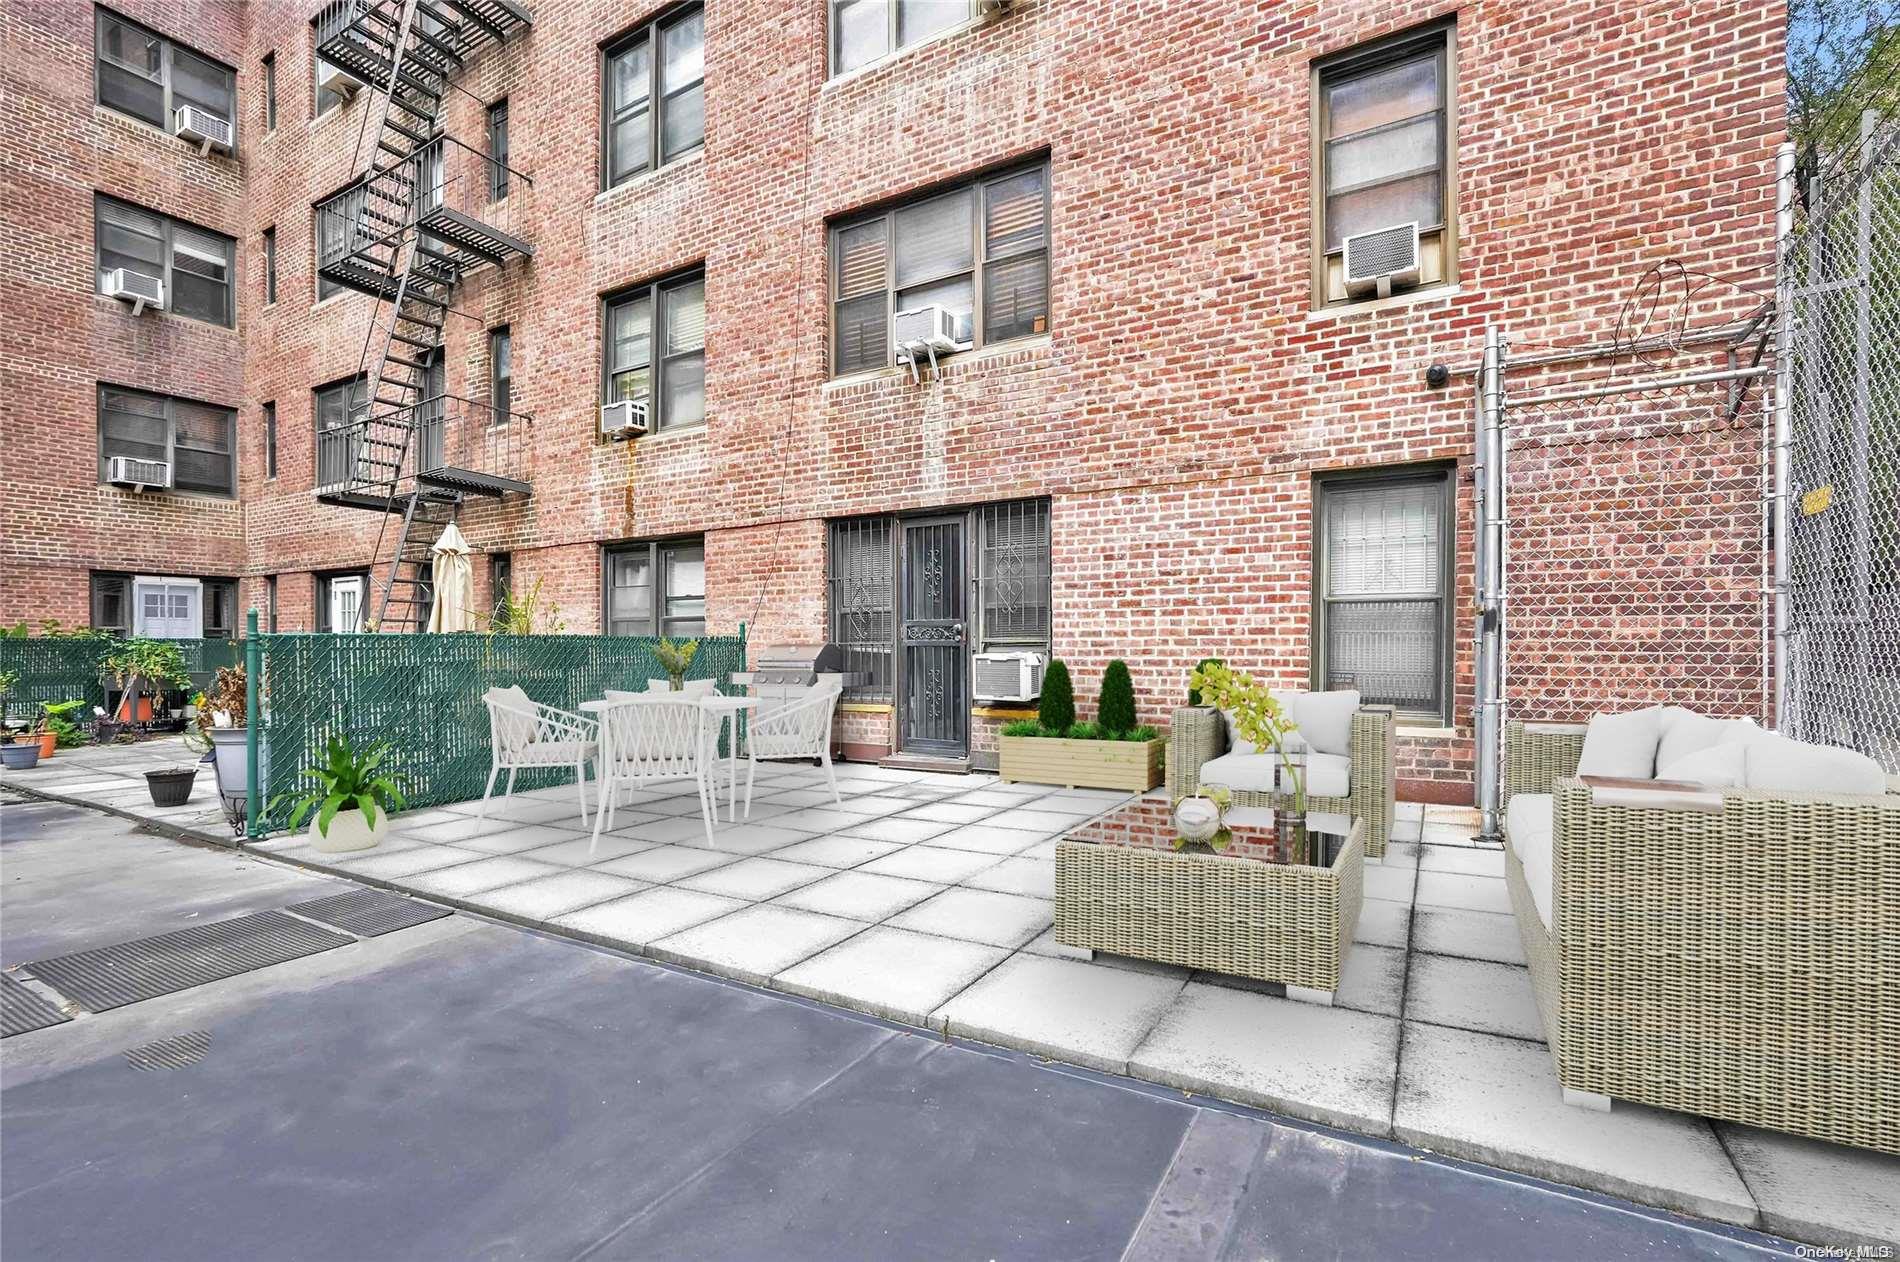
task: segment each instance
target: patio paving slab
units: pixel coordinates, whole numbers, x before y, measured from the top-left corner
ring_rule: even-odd
[[[735,861],[738,856],[700,848],[672,845],[660,845],[636,854],[594,865],[596,869],[611,874],[654,883],[667,883],[698,874]]]
[[[842,829],[870,823],[865,816],[829,807],[809,807],[775,817],[773,823],[780,827],[797,830],[809,834],[826,834]]]
[[[1385,900],[1368,900],[1363,903],[1356,924],[1354,938],[1355,942],[1405,949],[1409,940],[1411,922],[1414,909],[1404,904]]]
[[[1381,864],[1387,867],[1416,869],[1419,865],[1419,846],[1413,842],[1389,840]]]
[[[1526,962],[1521,939],[1514,916],[1502,914],[1433,907],[1418,909],[1414,922],[1414,950],[1522,966]]]
[[[522,856],[542,862],[560,863],[578,867],[590,866],[640,853],[653,848],[658,844],[603,834],[597,846],[585,836],[524,852]]]
[[[840,830],[842,836],[871,838],[894,846],[911,844],[938,836],[953,829],[955,824],[939,821],[887,818],[861,820]]]
[[[1037,834],[992,825],[987,823],[954,826],[948,831],[923,841],[924,845],[1004,856],[1014,855],[1038,843]]]
[[[758,904],[648,944],[648,951],[652,956],[764,986],[774,975],[866,929],[864,923],[774,905]]]
[[[1023,807],[1034,798],[1043,796],[1035,786],[1014,785],[993,787],[974,791],[961,796],[955,800],[968,805],[1015,808]]]
[[[1041,837],[1049,837],[1061,834],[1092,818],[1092,812],[1045,810],[1040,801],[1029,806],[1006,808],[985,821],[989,825],[1032,832]]]
[[[1512,911],[1503,879],[1421,870],[1418,875],[1415,903],[1420,906],[1447,907],[1509,915]]]
[[[673,843],[730,854],[753,855],[770,852],[807,839],[811,834],[779,826],[775,823],[741,822],[737,823],[721,823],[716,829],[712,843],[708,845],[703,834],[695,834]]]
[[[613,821],[611,830],[602,834],[627,837],[631,839],[659,843],[677,843],[695,839],[703,843],[707,840],[707,828],[701,816],[696,810],[694,814],[659,818],[627,825],[617,816]]]
[[[505,819],[523,823],[563,823],[576,828],[582,827],[580,806],[571,784],[562,798],[552,799],[522,799],[519,795],[505,801],[491,798],[485,819]],[[590,815],[597,796],[593,783],[589,781],[587,799]]]
[[[1003,948],[880,926],[869,929],[778,974],[771,982],[773,988],[917,1026],[927,1025],[931,1013],[1010,954]]]
[[[954,1036],[1025,1049],[1044,1056],[1112,1073],[1126,1072],[1128,1060],[1185,985],[1181,979],[1091,965],[1077,961],[1018,953],[931,1014],[930,1024]]]
[[[899,812],[913,807],[915,803],[905,798],[877,793],[866,793],[856,796],[846,794],[841,801],[835,802],[828,798],[819,805],[869,818],[879,817]]]
[[[1900,1251],[1900,1157],[1819,1142],[1811,1139],[1720,1121],[1715,1127],[1759,1206],[1764,1229],[1822,1246],[1884,1245]]]
[[[745,902],[689,890],[662,887],[646,889],[632,895],[559,916],[553,924],[582,938],[611,945],[641,949],[651,942],[736,911],[746,906]]]
[[[1366,899],[1377,899],[1409,905],[1413,900],[1414,888],[1417,874],[1410,867],[1387,867],[1382,865],[1368,864],[1363,869],[1363,894]]]
[[[1355,944],[1348,952],[1342,969],[1340,986],[1335,995],[1336,1006],[1395,1018],[1400,1016],[1406,988],[1406,951],[1369,944]]]
[[[478,853],[440,845],[419,844],[413,848],[393,853],[383,853],[380,847],[374,850],[338,855],[312,852],[312,860],[350,872],[384,880],[405,880],[425,872],[485,861]]]
[[[942,891],[945,887],[932,883],[851,871],[833,871],[823,879],[780,896],[773,902],[797,909],[873,923],[879,922]]]
[[[1130,1074],[1182,1090],[1209,1094],[1315,1121],[1378,1135],[1390,1134],[1399,1034],[1398,1021],[1368,1013],[1289,1000],[1191,981],[1162,1015],[1158,1024],[1129,1058]]]
[[[842,834],[798,842],[775,852],[773,856],[789,861],[817,864],[837,869],[850,868],[902,849],[898,843],[858,837],[850,834]]]
[[[802,886],[809,885],[833,874],[831,869],[770,858],[752,857],[675,881],[678,887],[761,903]]]
[[[402,879],[405,888],[453,899],[462,899],[507,885],[518,884],[538,877],[558,875],[566,871],[562,866],[513,857],[494,857],[452,867],[432,870]]]
[[[479,835],[472,833],[460,839],[446,837],[438,839],[461,849],[494,855],[513,854],[570,841],[585,839],[589,835],[574,829],[566,829],[543,824],[534,824],[516,827],[502,832],[483,832]]]
[[[1053,925],[1053,904],[1049,901],[977,889],[957,888],[944,891],[889,920],[895,927],[999,947],[1018,948]]]
[[[523,883],[504,886],[471,896],[467,901],[476,908],[500,913],[526,921],[546,921],[568,912],[629,895],[647,887],[639,882],[594,871],[570,870]]]
[[[913,846],[865,863],[861,870],[871,873],[946,884],[962,881],[973,874],[998,862],[996,856],[972,852]]]
[[[978,888],[1044,899],[1054,899],[1054,862],[1017,857],[1004,860],[1000,863],[979,870],[965,879],[963,883]]]
[[[1544,1033],[1535,1004],[1535,997],[1526,967],[1414,952],[1407,986],[1405,1016],[1411,1020],[1543,1042]]]
[[[1504,858],[1502,850],[1480,849],[1468,847],[1426,844],[1419,847],[1419,867],[1425,871],[1449,872],[1503,879],[1504,874]]]
[[[1745,1225],[1755,1221],[1755,1204],[1706,1120],[1620,1103],[1607,1113],[1565,1105],[1550,1056],[1543,1046],[1511,1038],[1407,1022],[1393,1127],[1398,1139],[1440,1152],[1555,1181],[1581,1185],[1687,1213]]]
[[[899,818],[931,821],[956,824],[967,824],[988,818],[996,813],[996,808],[955,802],[938,802],[915,807],[903,813]]]

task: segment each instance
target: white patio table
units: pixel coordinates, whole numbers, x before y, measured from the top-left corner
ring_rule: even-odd
[[[728,822],[736,821],[736,784],[739,759],[739,739],[737,715],[756,708],[758,698],[750,696],[729,696],[716,693],[693,699],[702,711],[702,723],[710,722],[716,725],[711,735],[715,744],[724,733],[728,722],[732,722],[732,742],[724,762],[728,772]],[[617,703],[602,699],[583,701],[578,708],[583,712],[595,716]],[[714,815],[716,820],[716,788],[715,784]],[[658,693],[654,696],[670,696],[674,694]]]

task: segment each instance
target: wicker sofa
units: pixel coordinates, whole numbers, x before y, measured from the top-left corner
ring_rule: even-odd
[[[1347,792],[1339,796],[1308,794],[1309,811],[1347,814],[1366,823],[1365,853],[1368,860],[1381,861],[1392,830],[1396,784],[1394,752],[1394,712],[1390,707],[1362,706],[1352,715],[1350,737],[1350,774]],[[1210,707],[1177,708],[1172,717],[1166,765],[1166,787],[1171,801],[1199,792],[1201,767],[1227,751],[1226,725],[1218,711]],[[1235,789],[1234,804],[1242,806],[1271,806],[1270,793]]]
[[[1893,919],[1900,902],[1900,794],[1828,797],[1723,789],[1721,812],[1601,806],[1575,774],[1583,744],[1583,728],[1515,722],[1506,725],[1506,829],[1520,832],[1506,851],[1507,881],[1541,1016],[1567,1101],[1600,1108],[1621,1099],[1900,1154],[1900,936]],[[1525,840],[1548,825],[1547,851]]]

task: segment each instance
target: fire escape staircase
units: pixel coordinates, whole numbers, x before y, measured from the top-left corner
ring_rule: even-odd
[[[518,468],[496,469],[479,457],[448,462],[441,451],[446,399],[430,390],[431,361],[439,363],[455,285],[467,272],[533,254],[531,245],[445,198],[442,170],[449,139],[440,126],[452,78],[476,52],[526,29],[530,15],[511,0],[331,0],[318,17],[318,54],[376,89],[383,104],[362,180],[318,206],[319,274],[327,280],[368,294],[377,301],[361,359],[368,405],[349,429],[342,480],[319,488],[319,501],[383,514],[372,558],[372,630],[424,630],[429,614],[430,548],[468,496],[499,497],[532,492]],[[493,433],[530,418],[491,414],[455,418]],[[453,198],[479,207],[486,195]]]

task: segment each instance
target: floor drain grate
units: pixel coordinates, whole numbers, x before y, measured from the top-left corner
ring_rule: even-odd
[[[448,909],[379,890],[365,889],[290,905],[286,910],[362,937],[371,937],[429,922],[450,915]]]
[[[9,974],[0,973],[0,1039],[70,1021],[71,1018]]]
[[[146,1072],[184,1068],[196,1064],[203,1059],[209,1049],[211,1038],[209,1031],[195,1030],[127,1050],[123,1056],[133,1068]]]
[[[89,1011],[100,1012],[350,944],[354,939],[274,910],[36,962],[28,966],[35,977],[74,999]]]

